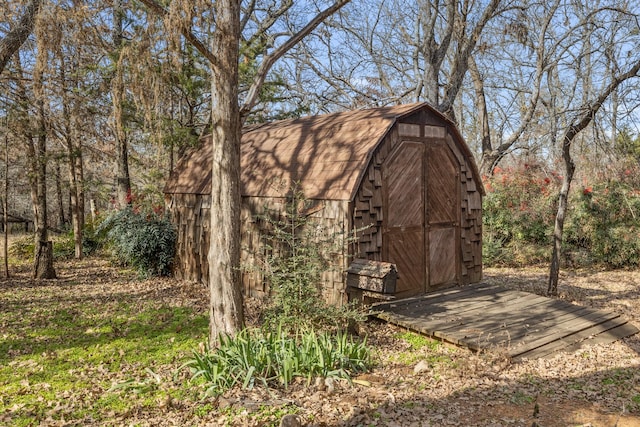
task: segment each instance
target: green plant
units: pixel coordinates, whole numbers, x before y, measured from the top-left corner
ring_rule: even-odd
[[[33,259],[35,245],[33,235],[26,235],[21,237],[14,240],[9,247],[8,251],[10,256],[20,259],[26,260]]]
[[[153,212],[143,212],[131,206],[127,206],[123,209],[116,211],[107,217],[97,228],[97,233],[106,233],[107,239],[112,246],[112,253],[116,259],[124,264],[130,265],[136,269],[141,276],[165,276],[170,274],[175,250],[176,232],[174,227],[168,219]]]
[[[417,333],[408,331],[397,334],[397,338],[399,338],[407,342],[411,345],[412,349],[417,351],[425,347],[432,351],[436,350],[443,345],[441,342]]]
[[[571,215],[566,227],[567,242],[571,250],[576,251],[582,250],[588,252],[591,262],[611,268],[633,268],[640,265],[640,228],[637,223],[637,219],[640,214],[640,193],[634,187],[633,177],[629,174],[623,175],[619,179],[598,183],[583,188],[573,196]]]
[[[524,164],[505,169],[497,168],[493,176],[484,178],[487,193],[483,202],[483,259],[487,265],[497,264],[518,265],[547,261],[549,251],[530,250],[539,247],[550,247],[555,215],[557,196],[561,179],[557,173],[548,172],[539,164]]]
[[[282,327],[270,332],[246,329],[233,337],[222,335],[219,340],[219,347],[213,350],[208,349],[204,352],[195,352],[192,359],[183,366],[190,369],[194,379],[202,378],[206,386],[205,395],[217,395],[232,387],[252,388],[257,383],[266,387],[278,385],[287,388],[294,378],[300,377],[306,378],[309,384],[314,377],[324,377],[347,378],[356,373],[368,370],[371,364],[370,351],[366,344],[366,340],[357,341],[345,334],[332,335],[326,332],[317,332],[312,329],[300,330],[294,335],[290,335]]]
[[[323,273],[337,267],[334,259],[343,253],[347,238],[340,232],[332,232],[311,217],[309,212],[313,210],[313,201],[307,199],[296,184],[288,192],[284,213],[265,207],[263,214],[258,216],[256,222],[260,228],[262,250],[255,255],[261,265],[260,272],[270,287],[270,303],[264,314],[265,328],[272,329],[278,326],[294,331],[299,328],[309,327],[343,329],[352,321],[360,320],[363,315],[351,306],[339,307],[327,304],[322,297],[320,289]]]

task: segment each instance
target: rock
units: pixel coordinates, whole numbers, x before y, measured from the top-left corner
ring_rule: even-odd
[[[413,374],[418,374],[424,371],[426,371],[430,370],[430,368],[429,363],[423,360],[419,362],[418,362],[414,368],[413,372],[415,373]]]
[[[321,391],[325,391],[326,389],[324,378],[320,377],[316,377],[315,382],[315,386],[316,390]]]
[[[333,378],[326,378],[324,382],[326,387],[326,390],[328,394],[333,394],[335,390],[335,382]]]
[[[302,423],[300,417],[297,415],[293,414],[290,414],[283,416],[280,422],[279,426],[282,427],[302,427]]]

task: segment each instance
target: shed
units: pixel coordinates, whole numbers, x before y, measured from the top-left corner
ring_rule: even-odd
[[[282,184],[297,182],[307,198],[316,202],[310,215],[330,230],[347,233],[359,229],[356,241],[346,245],[335,259],[338,269],[325,272],[322,292],[328,302],[340,304],[346,300],[346,270],[352,259],[388,262],[396,265],[397,276],[394,297],[407,297],[447,286],[474,283],[482,279],[482,198],[484,191],[473,156],[453,123],[426,103],[410,104],[291,119],[250,127],[243,132],[241,154],[242,216],[243,262],[252,263],[251,254],[260,245],[259,226],[255,215],[265,206],[277,209],[286,203]],[[200,146],[181,159],[165,186],[165,198],[168,210],[178,229],[176,276],[206,282],[211,179],[211,154],[209,141],[206,137]],[[245,295],[260,296],[270,292],[258,272],[244,271],[243,277]]]

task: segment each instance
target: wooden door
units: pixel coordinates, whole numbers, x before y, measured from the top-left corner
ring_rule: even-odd
[[[459,240],[458,236],[459,214],[459,168],[444,140],[429,143],[426,156],[427,184],[427,190],[426,195],[427,201],[428,268],[429,272],[428,289],[443,285],[458,283],[460,262],[457,247]]]
[[[421,142],[404,141],[394,150],[384,164],[383,169],[383,176],[385,188],[385,214],[386,218],[383,236],[383,246],[386,260],[396,264],[398,273],[396,288],[396,296],[404,297],[421,293],[426,290],[426,256],[425,233],[425,178],[424,169],[425,147]]]

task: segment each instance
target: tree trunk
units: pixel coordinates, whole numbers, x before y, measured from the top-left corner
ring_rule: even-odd
[[[4,190],[3,213],[4,242],[3,248],[4,268],[6,278],[10,277],[8,262],[8,232],[9,234],[8,225],[8,202],[9,180],[9,159],[8,140],[8,136],[5,134],[5,171]]]
[[[58,159],[55,166],[55,175],[56,193],[58,208],[58,227],[60,230],[64,230],[66,226],[66,221],[64,209],[64,204],[60,173],[60,160]]]
[[[116,200],[120,209],[131,203],[131,190],[130,177],[128,165],[128,151],[127,136],[125,130],[124,115],[123,111],[125,91],[124,82],[124,55],[123,46],[124,42],[123,29],[124,12],[122,6],[122,0],[113,0],[113,14],[114,24],[112,40],[117,59],[115,66],[115,74],[112,81],[112,96],[114,123],[114,129],[116,160],[115,170],[116,176]]]
[[[563,236],[564,223],[568,206],[568,198],[571,185],[575,170],[575,165],[572,159],[570,151],[572,141],[566,135],[563,144],[563,157],[565,172],[563,176],[561,189],[559,194],[558,207],[554,227],[552,256],[551,260],[547,294],[551,296],[558,296],[558,283]]]
[[[47,58],[48,52],[43,39],[43,35],[36,31],[36,35],[38,51],[33,76],[33,90],[36,112],[35,158],[32,164],[35,169],[33,172],[35,180],[35,194],[36,202],[34,206],[35,238],[34,271],[34,277],[38,279],[52,279],[56,277],[53,267],[53,248],[48,239],[47,196],[46,174],[47,168],[47,130],[45,112],[44,71],[47,66]]]
[[[56,279],[56,273],[53,264],[53,241],[39,241],[37,245],[37,250],[35,256],[35,272],[34,277],[37,279]]]
[[[469,72],[473,83],[475,94],[475,100],[477,115],[477,123],[481,132],[481,147],[482,157],[480,169],[481,176],[487,176],[491,175],[498,157],[497,155],[491,156],[487,153],[491,153],[492,149],[491,135],[490,130],[486,99],[484,88],[484,81],[473,56],[469,56]]]
[[[221,0],[215,2],[216,29],[212,42],[212,51],[218,61],[212,65],[212,148],[213,156],[212,173],[211,226],[210,245],[208,257],[209,267],[210,309],[210,344],[216,346],[220,334],[234,334],[243,327],[243,306],[239,267],[240,263],[240,118],[238,100],[238,63],[240,28],[240,0]]]
[[[82,259],[83,255],[83,249],[82,245],[84,220],[82,195],[82,148],[77,135],[78,121],[78,109],[76,105],[72,105],[72,101],[70,95],[77,86],[77,78],[74,78],[74,83],[64,91],[62,96],[65,130],[64,142],[69,168],[68,172],[69,188],[69,212],[74,238],[75,259]],[[63,53],[59,52],[61,66],[60,67],[60,72],[62,84],[66,84],[66,59]],[[77,64],[73,61],[71,67],[77,69]]]
[[[0,74],[3,71],[10,58],[14,55],[29,36],[33,30],[35,19],[41,4],[41,0],[31,0],[27,6],[24,13],[19,22],[4,38],[0,39]]]

